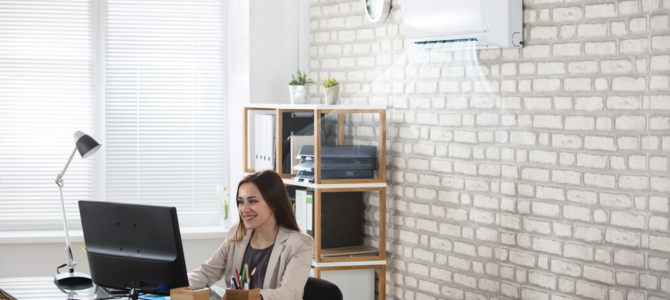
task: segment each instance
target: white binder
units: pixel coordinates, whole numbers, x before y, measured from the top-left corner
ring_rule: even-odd
[[[301,231],[305,232],[313,237],[314,235],[314,230],[313,226],[314,222],[314,210],[313,205],[314,193],[313,191],[301,190],[297,189],[296,192],[296,219]]]
[[[307,190],[296,190],[296,220],[302,232],[307,232]]]
[[[258,116],[262,115],[275,114],[274,112],[270,112],[263,110],[248,110],[248,137],[247,144],[248,154],[247,152],[248,163],[247,167],[251,169],[256,169],[255,163],[256,149],[256,142],[260,138],[255,134],[260,130],[256,129],[259,128],[255,125],[258,124]]]
[[[311,191],[307,191],[306,194],[306,208],[305,212],[306,216],[306,228],[305,232],[313,237],[314,237],[314,235],[313,230],[314,232],[313,225],[314,222],[313,217],[313,211],[314,213],[313,203],[314,193]]]
[[[275,155],[276,151],[275,127],[275,115],[264,115],[258,114],[255,119],[254,145],[255,149],[255,162],[254,166],[256,171],[261,171],[267,169],[275,169]]]

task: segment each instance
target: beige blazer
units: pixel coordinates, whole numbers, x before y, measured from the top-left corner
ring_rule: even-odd
[[[314,241],[312,237],[301,232],[279,227],[275,243],[268,264],[261,292],[264,300],[297,300],[302,299],[305,284],[309,275],[314,253]],[[230,277],[235,275],[235,267],[241,272],[242,261],[253,230],[248,230],[243,240],[239,243],[233,242],[237,229],[237,223],[230,228],[227,238],[219,249],[199,268],[188,273],[189,285],[194,289],[208,287],[225,277],[226,286],[230,289]]]

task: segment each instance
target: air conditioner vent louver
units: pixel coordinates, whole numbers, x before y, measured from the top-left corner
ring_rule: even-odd
[[[427,44],[449,43],[468,42],[475,42],[478,40],[476,39],[459,39],[457,40],[449,40],[433,41],[415,42],[417,44],[422,44],[420,45]]]
[[[476,41],[477,48],[500,48],[519,47],[523,44],[522,17],[522,0],[403,0],[403,17],[406,35],[410,41],[415,43],[440,42],[453,42]]]

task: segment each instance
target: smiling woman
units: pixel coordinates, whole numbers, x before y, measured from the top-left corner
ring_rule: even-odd
[[[189,273],[189,284],[194,289],[209,286],[223,278],[229,278],[236,274],[236,270],[242,271],[242,266],[248,265],[247,273],[254,285],[249,288],[261,288],[261,299],[302,299],[304,287],[308,277],[314,251],[314,239],[299,230],[287,192],[279,175],[271,169],[247,175],[239,184],[236,199],[241,222],[232,226],[226,240],[213,256],[197,269]]]
[[[250,182],[247,182],[240,185],[238,192],[238,198],[237,202],[240,218],[243,221],[243,225],[238,226],[238,233],[245,227],[248,229],[254,229],[259,232],[252,237],[252,243],[259,240],[259,236],[263,233],[267,233],[274,234],[277,223],[274,211],[268,204],[255,184]],[[274,240],[270,241],[273,245]]]
[[[240,219],[244,220],[237,229],[238,238],[243,238],[247,229],[255,229],[261,226],[269,226],[262,229],[268,228],[274,221],[277,225],[296,231],[300,231],[288,194],[280,176],[275,172],[271,170],[267,170],[253,173],[243,178],[238,186],[237,199],[238,210],[240,214]],[[253,220],[255,215],[258,215],[257,220]],[[263,208],[270,209],[264,212]],[[267,219],[272,215],[272,220]]]

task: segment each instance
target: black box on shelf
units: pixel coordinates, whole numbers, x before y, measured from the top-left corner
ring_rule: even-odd
[[[364,239],[363,229],[364,221],[364,205],[361,192],[334,192],[330,193],[321,193],[321,249],[359,246],[363,245]]]
[[[364,212],[365,206],[363,202],[363,194],[360,192],[329,192],[325,193],[321,193],[321,249],[361,246],[364,241],[363,227],[364,223]],[[296,220],[301,229],[314,238],[315,218],[314,191],[308,191],[301,187],[286,186],[290,196],[295,198],[295,208]]]

